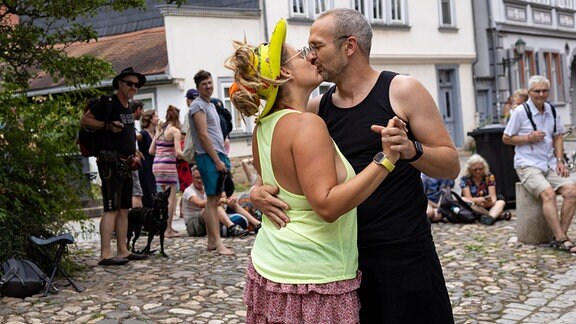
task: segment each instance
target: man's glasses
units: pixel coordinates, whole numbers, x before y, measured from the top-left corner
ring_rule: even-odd
[[[303,47],[303,48],[299,50],[296,54],[291,57],[282,64],[283,65],[287,64],[289,62],[295,58],[299,56],[304,59],[306,60],[308,55],[310,52],[310,48],[306,46]]]
[[[529,91],[532,91],[530,92],[541,94],[545,94],[549,92],[549,89],[534,89]]]
[[[124,83],[129,87],[134,87],[139,89],[141,86],[141,84],[136,82],[136,83],[131,81],[125,80],[118,80]]]
[[[317,55],[317,51],[321,48],[327,45],[323,44],[309,44],[309,52],[313,54],[313,55]],[[344,35],[334,39],[335,42],[338,42],[344,39],[346,39],[352,36],[353,35]]]

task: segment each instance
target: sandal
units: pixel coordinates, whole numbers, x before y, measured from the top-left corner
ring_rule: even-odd
[[[507,210],[506,212],[505,210],[501,216],[501,219],[508,221],[510,221],[512,216],[510,211]]]
[[[561,251],[564,251],[570,253],[575,253],[576,255],[576,245],[567,238],[560,240],[553,239],[552,243],[552,247],[553,247]]]

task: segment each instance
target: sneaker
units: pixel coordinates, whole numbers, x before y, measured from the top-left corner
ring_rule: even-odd
[[[494,217],[487,215],[481,215],[479,220],[480,222],[481,223],[485,225],[493,225],[495,223],[496,219]]]
[[[235,224],[236,225],[231,225],[231,226],[227,228],[228,235],[232,237],[242,237],[247,235],[248,233],[248,231],[240,227],[239,225]]]

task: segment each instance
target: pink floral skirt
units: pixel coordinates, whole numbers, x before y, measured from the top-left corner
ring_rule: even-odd
[[[277,323],[320,323],[324,324],[333,323],[359,323],[360,302],[357,293],[361,279],[361,274],[358,270],[356,278],[324,284],[283,284],[270,281],[259,275],[250,261],[247,271],[247,278],[244,293],[244,301],[247,306],[247,318],[246,323],[254,324]]]

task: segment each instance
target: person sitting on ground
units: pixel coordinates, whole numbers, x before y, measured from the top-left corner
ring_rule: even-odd
[[[223,194],[222,201],[222,206],[230,217],[236,214],[242,216],[254,229],[256,234],[261,227],[261,221],[255,217],[247,210],[239,204],[239,199],[235,196],[225,197]]]
[[[251,186],[255,184],[258,179],[258,174],[254,168],[253,163],[253,158],[246,158],[241,161],[241,164],[244,171],[246,175],[247,179]]]
[[[206,207],[207,198],[201,176],[196,166],[192,167],[192,177],[193,181],[191,185],[184,190],[181,201],[181,206],[180,210],[183,218],[184,218],[187,232],[189,236],[204,236],[207,234],[205,222],[203,216],[205,205]],[[233,223],[227,215],[223,207],[218,207],[218,218],[221,224],[227,228],[227,232],[229,236],[238,237],[244,236],[248,234],[247,230],[243,229],[238,225]]]
[[[496,192],[496,183],[495,176],[491,173],[487,162],[483,157],[478,154],[473,154],[468,160],[463,176],[461,177],[460,186],[462,190],[462,196],[463,200],[470,202],[475,210],[476,211],[480,210],[483,215],[479,220],[484,224],[491,225],[498,219],[510,220],[512,214],[508,211],[504,211],[506,203],[503,199],[498,198]],[[481,208],[474,208],[475,206],[479,206]]]
[[[423,173],[421,175],[424,190],[428,200],[428,204],[426,212],[429,220],[433,223],[441,221],[443,219],[443,215],[438,212],[439,204],[441,196],[442,191],[445,190],[450,191],[454,186],[454,180],[450,179],[436,179],[428,176]]]

